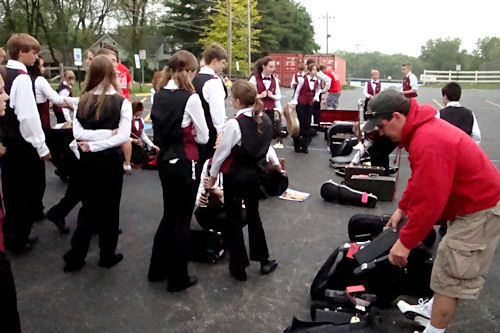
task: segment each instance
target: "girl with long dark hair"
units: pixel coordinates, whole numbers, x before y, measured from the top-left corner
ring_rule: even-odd
[[[118,240],[119,226],[119,212],[123,179],[123,171],[122,167],[123,155],[120,149],[120,145],[129,140],[131,130],[132,110],[130,102],[118,94],[119,89],[113,65],[107,56],[99,55],[92,61],[87,77],[87,81],[78,105],[78,110],[73,125],[73,134],[77,141],[80,154],[78,180],[78,186],[81,196],[82,206],[78,215],[78,223],[71,241],[72,248],[63,256],[66,263],[64,271],[77,271],[83,267],[92,235],[95,231],[99,236],[100,259],[99,266],[107,268],[111,268],[123,259],[123,255],[115,252]],[[100,139],[97,134],[102,135]]]

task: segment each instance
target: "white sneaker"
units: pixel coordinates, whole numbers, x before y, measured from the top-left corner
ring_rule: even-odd
[[[420,298],[417,305],[411,305],[401,299],[397,304],[398,309],[408,318],[411,320],[414,320],[421,325],[425,327],[429,321],[431,316],[432,308],[432,300],[424,299]]]

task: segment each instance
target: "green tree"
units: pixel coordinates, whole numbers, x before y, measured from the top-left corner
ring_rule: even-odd
[[[247,14],[247,0],[231,0],[232,26],[232,67],[233,73],[236,68],[236,61],[238,61],[240,69],[238,75],[249,75],[248,70],[248,37]],[[211,12],[210,17],[211,23],[205,26],[199,42],[204,46],[208,45],[215,42],[221,45],[227,49],[229,45],[228,40],[228,26],[229,26],[227,0],[219,0]],[[255,27],[261,18],[256,8],[257,0],[250,0],[251,31],[251,52],[256,52],[259,46],[259,38],[260,30]]]
[[[256,27],[262,31],[259,38],[260,46],[257,57],[260,57],[275,52],[299,52],[307,54],[317,51],[319,47],[314,41],[314,29],[312,23],[311,17],[304,7],[292,0],[258,0],[257,8],[262,18]]]
[[[165,5],[168,9],[167,14],[161,20],[162,32],[166,35],[171,37],[170,47],[174,50],[184,49],[192,52],[195,56],[200,57],[202,52],[202,46],[199,40],[203,31],[203,26],[207,25],[210,21],[208,17],[209,13],[208,9],[214,6],[215,1],[195,0],[166,0]]]
[[[473,55],[479,58],[484,62],[496,60],[500,60],[500,38],[496,37],[486,37],[478,40],[476,44],[476,48],[473,52]]]
[[[421,47],[421,59],[428,67],[428,69],[439,70],[454,70],[457,64],[462,64],[466,56],[467,52],[464,50],[460,51],[461,39],[457,38],[452,39],[448,38],[444,40],[439,38],[440,39],[429,40],[425,45]]]

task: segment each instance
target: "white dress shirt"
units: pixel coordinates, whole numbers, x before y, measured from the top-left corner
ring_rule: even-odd
[[[10,90],[9,105],[14,111],[19,122],[19,129],[22,137],[36,149],[39,156],[43,157],[50,153],[50,152],[45,142],[45,136],[42,128],[33,90],[33,85],[30,77],[26,74],[19,74],[13,82]],[[6,68],[21,70],[27,73],[27,70],[25,65],[18,61],[10,59],[7,64]]]
[[[472,113],[473,117],[473,125],[471,135],[470,135],[473,140],[479,145],[481,141],[481,134],[476,117],[474,113]],[[460,103],[457,101],[452,101],[448,103],[447,103],[446,107],[461,107]],[[436,115],[436,118],[440,118],[440,112],[439,109]]]
[[[281,99],[281,92],[278,80],[277,80],[276,76],[272,75],[274,76],[272,77],[275,82],[276,87],[275,92],[273,98],[275,102],[275,108],[281,111],[282,110],[282,106],[280,101]],[[263,83],[267,91],[270,88],[271,84],[271,80],[263,80]],[[256,86],[257,86],[257,82],[255,77],[253,74],[249,80],[249,82]]]
[[[215,73],[213,69],[205,66],[200,69],[199,74],[208,74],[218,78],[216,79],[211,79],[207,81],[204,85],[202,89],[203,96],[209,105],[210,113],[214,127],[219,134],[222,131],[225,125],[226,114],[225,105],[225,92],[222,81]]]
[[[148,136],[145,132],[144,127],[141,133],[140,139],[150,148],[153,146],[153,142],[150,140]],[[137,129],[135,130],[140,130],[140,124],[141,122],[144,126],[144,122],[142,118],[140,117],[133,117],[133,126]],[[134,138],[129,139],[132,141],[132,139],[139,139],[134,137]]]
[[[74,113],[70,109],[66,108],[62,108],[62,110],[64,117],[67,122],[72,122],[74,117]],[[58,94],[64,97],[69,97],[70,93],[68,90],[69,89],[62,89]],[[63,84],[71,89],[73,87],[67,83],[68,82],[63,81]]]
[[[332,80],[329,76],[321,71],[319,71],[317,72],[317,76],[321,81],[325,82],[325,87],[321,90],[321,94],[322,93],[328,92],[331,86]]]
[[[303,78],[306,74],[306,72],[304,70],[303,72],[299,72],[296,74],[292,76],[291,85],[292,88],[297,85],[299,81],[303,80]],[[297,76],[297,80],[296,77],[296,75]],[[300,76],[297,75],[302,75]]]
[[[298,98],[300,94],[300,90],[301,90],[304,84],[305,80],[303,80],[299,82],[293,98],[291,102],[291,104],[298,104]],[[315,82],[319,78],[314,78],[308,74],[307,77],[309,84],[309,89],[312,90],[314,89]],[[314,101],[319,101],[319,96],[321,91],[319,81],[316,89],[314,97]],[[315,81],[311,81],[314,80],[316,80]]]
[[[405,76],[409,78],[410,82],[411,89],[419,90],[418,89],[418,80],[416,76],[411,72],[410,72]],[[402,87],[401,89],[403,89]]]
[[[376,90],[376,84],[380,82],[378,81],[370,80],[370,82],[366,84],[363,90],[363,96],[367,98],[369,98],[376,95],[374,95],[372,95],[368,93],[368,84],[371,84],[372,86],[372,90],[374,93],[375,94]]]
[[[242,136],[238,121],[235,119],[230,119],[227,123],[219,144],[214,154],[210,174],[213,177],[217,177],[222,164],[230,154],[232,149],[236,145],[241,145],[241,140]],[[274,150],[270,145],[266,158],[269,161],[274,165],[279,165],[279,160]],[[238,110],[236,117],[238,117],[241,113],[248,117],[252,117],[253,107]]]
[[[89,147],[91,152],[96,152],[119,146],[129,140],[131,131],[132,109],[131,102],[124,98],[120,112],[120,117],[117,134],[115,135],[111,135],[111,130],[102,129],[94,130],[84,129],[75,116],[73,123],[73,133],[75,140],[84,141],[88,141]],[[111,87],[106,93],[106,95],[114,95],[117,93],[115,89]],[[94,92],[95,96],[101,94],[102,89],[97,88]]]
[[[200,144],[204,144],[208,142],[208,129],[204,114],[204,112],[199,95],[193,92],[189,98],[186,104],[181,124],[181,128],[186,128],[192,123],[196,130],[197,136],[194,138],[196,142]],[[163,89],[171,90],[175,90],[180,89],[174,80],[170,80],[167,84]]]

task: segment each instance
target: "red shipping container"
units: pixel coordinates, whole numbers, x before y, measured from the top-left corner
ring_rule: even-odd
[[[335,68],[334,70],[340,78],[341,85],[345,85],[346,81],[346,65],[345,60],[341,58],[334,55],[314,54],[310,55],[304,55],[303,57],[305,62],[308,59],[314,59],[316,63],[320,65],[325,65],[329,69]]]

